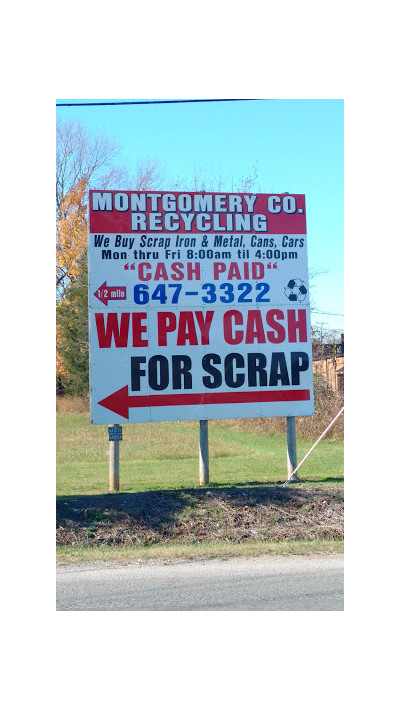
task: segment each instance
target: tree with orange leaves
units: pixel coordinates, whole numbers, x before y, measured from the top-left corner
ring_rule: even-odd
[[[148,159],[137,162],[134,175],[117,162],[119,151],[118,147],[104,136],[92,136],[78,123],[68,122],[57,124],[56,187],[56,277],[57,303],[57,377],[58,389],[73,392],[87,392],[88,384],[87,284],[87,262],[86,255],[87,233],[87,195],[89,187],[101,190],[112,189],[159,189],[162,179],[157,161]]]
[[[87,180],[83,177],[76,185],[72,187],[63,199],[60,208],[60,216],[57,225],[57,241],[56,245],[57,259],[56,270],[57,268],[57,287],[59,291],[64,290],[67,282],[70,282],[76,278],[78,270],[78,260],[85,250],[87,239],[87,228],[85,198],[87,190]]]

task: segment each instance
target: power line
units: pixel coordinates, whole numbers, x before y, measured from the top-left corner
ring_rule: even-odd
[[[311,308],[310,311],[315,314],[318,315],[340,316],[344,317],[344,314],[340,313],[328,312],[318,311],[320,310]]]
[[[261,99],[191,99],[189,100],[160,100],[150,101],[146,100],[142,101],[129,101],[97,102],[60,103],[57,103],[55,107],[89,106],[105,106],[128,105],[157,104],[195,103],[208,102],[216,102],[257,101]]]

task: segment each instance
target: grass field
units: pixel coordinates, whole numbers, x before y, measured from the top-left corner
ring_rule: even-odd
[[[289,487],[279,487],[286,479],[286,438],[284,434],[260,432],[248,419],[209,422],[210,484],[206,487],[199,486],[199,422],[186,422],[127,425],[123,427],[123,440],[120,444],[120,494],[108,494],[108,426],[91,426],[87,412],[57,412],[57,558],[60,563],[100,560],[129,561],[167,560],[269,554],[327,554],[343,551],[343,442],[335,439],[323,440],[312,453],[299,472],[300,483]],[[316,439],[297,439],[298,462],[306,454]]]
[[[194,422],[161,423],[128,425],[123,427],[123,440],[120,444],[120,492],[133,492],[197,487],[199,482],[198,464],[199,422]],[[286,439],[284,435],[273,435],[257,434],[240,425],[240,420],[209,422],[210,485],[214,487],[275,484],[283,483],[286,478]],[[93,495],[108,493],[108,441],[107,426],[90,426],[88,413],[57,413],[57,494],[63,496],[89,494]],[[322,440],[298,472],[303,484],[328,484],[343,483],[343,442],[334,440]],[[315,441],[311,439],[297,439],[298,462],[305,455]]]

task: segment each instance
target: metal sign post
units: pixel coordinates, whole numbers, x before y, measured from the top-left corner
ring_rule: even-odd
[[[292,481],[298,481],[297,473],[293,475],[297,465],[296,440],[296,435],[295,416],[289,416],[286,418],[287,424],[287,470],[288,480],[290,477]]]
[[[209,482],[209,460],[208,437],[208,420],[200,420],[200,428],[199,451],[199,477],[200,485],[207,485]]]

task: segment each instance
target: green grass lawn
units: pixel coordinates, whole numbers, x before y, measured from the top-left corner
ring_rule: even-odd
[[[126,492],[197,487],[199,483],[198,462],[199,422],[171,422],[170,423],[132,424],[123,426],[123,440],[120,444],[120,491]],[[241,430],[236,423],[234,427],[223,421],[209,423],[210,483],[214,486],[275,484],[282,483],[286,480],[286,438],[283,434],[269,436]],[[108,492],[108,439],[107,426],[90,426],[88,414],[57,413],[57,494],[63,496],[85,494],[103,494]],[[324,439],[311,454],[299,471],[299,477],[302,483],[334,484],[343,482],[343,442]],[[315,440],[297,440],[298,463],[313,444]]]

